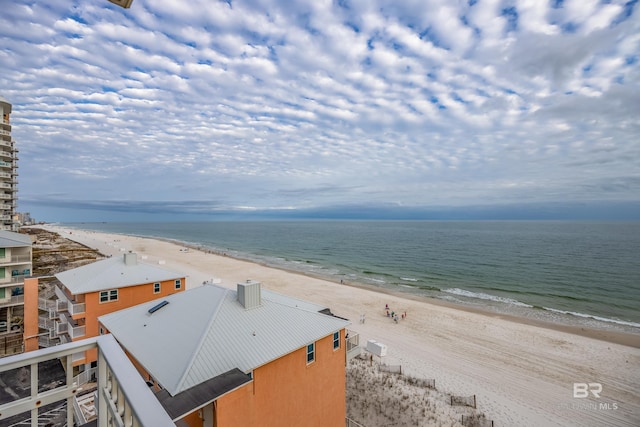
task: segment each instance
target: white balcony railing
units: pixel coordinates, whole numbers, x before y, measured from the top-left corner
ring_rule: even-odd
[[[16,275],[9,278],[0,279],[0,286],[3,285],[10,284],[8,283],[14,284],[23,283],[25,278],[30,276],[26,275],[20,274],[21,275]]]
[[[4,300],[0,300],[0,306],[4,306],[19,305],[24,304],[24,295],[14,295],[16,296],[12,296],[8,299]]]
[[[72,340],[86,336],[86,327],[83,325],[77,325],[75,321],[70,317],[68,313],[62,312],[60,315],[60,323],[58,323],[58,334],[67,333]],[[64,330],[62,325],[66,325],[66,330]]]
[[[74,397],[81,386],[74,382],[72,375],[72,360],[75,355],[94,348],[98,349],[97,401],[98,427],[125,426],[146,426],[153,427],[176,426],[115,340],[110,334],[101,336],[26,353],[0,359],[0,372],[3,372],[30,366],[31,383],[30,396],[0,404],[0,421],[12,416],[27,412],[31,412],[31,425],[39,425],[39,408],[44,405],[67,400],[67,425],[74,425],[73,408]],[[60,358],[66,365],[66,383],[51,390],[38,392],[38,375],[37,363]]]
[[[67,332],[71,338],[73,340],[77,338],[81,338],[85,336],[86,334],[86,327],[84,326],[75,326],[69,325],[68,329],[67,327]]]
[[[63,290],[56,286],[54,289],[59,302],[58,306],[58,310],[65,310],[69,312],[72,316],[78,314],[85,313],[86,308],[85,303],[76,303],[68,297],[66,293]]]
[[[25,254],[23,255],[14,255],[7,257],[7,256],[0,258],[0,264],[17,263],[31,263],[32,260],[30,255],[29,254]],[[8,198],[4,195],[0,194],[0,198]],[[10,195],[9,198],[11,197]]]
[[[73,303],[67,305],[67,309],[71,315],[82,314],[80,313],[85,313],[86,309],[85,303]]]
[[[346,352],[347,360],[350,360],[359,355],[360,355],[361,351],[359,344],[359,335],[353,331],[348,331],[348,336],[346,339]]]

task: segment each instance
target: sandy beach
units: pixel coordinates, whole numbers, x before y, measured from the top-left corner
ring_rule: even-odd
[[[187,277],[187,289],[199,286],[206,281],[219,282],[221,286],[235,288],[236,284],[250,278],[261,282],[265,288],[327,306],[334,314],[351,319],[350,329],[359,334],[361,346],[372,338],[388,347],[389,360],[402,365],[404,372],[415,377],[435,380],[439,390],[458,395],[476,395],[478,409],[499,426],[640,426],[640,336],[534,323],[529,320],[479,312],[431,300],[327,281],[199,250],[159,240],[70,229],[48,225],[42,227],[110,255],[117,256],[127,251],[139,252],[144,262],[161,263],[169,268],[184,272]],[[603,388],[598,398],[588,391],[590,397],[582,398],[581,384],[574,391],[574,383],[591,383],[590,389]],[[407,317],[396,322],[386,316],[385,304],[397,313],[407,313]],[[363,314],[366,322],[359,321]]]

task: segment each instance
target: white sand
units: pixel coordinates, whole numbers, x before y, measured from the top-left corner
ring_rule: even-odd
[[[362,346],[371,338],[388,345],[388,359],[401,363],[406,373],[417,377],[435,379],[438,390],[458,395],[476,395],[479,410],[499,426],[640,426],[640,338],[635,336],[627,337],[628,346],[510,320],[494,315],[481,314],[433,303],[426,299],[418,300],[335,283],[239,260],[193,250],[185,251],[181,246],[151,239],[65,229],[60,227],[45,226],[50,230],[101,251],[104,255],[116,255],[132,250],[142,255],[145,262],[158,263],[187,274],[187,288],[197,287],[207,280],[220,280],[222,286],[235,288],[236,284],[249,278],[260,281],[265,288],[327,306],[337,315],[351,319],[351,329],[360,334]],[[599,398],[573,398],[574,383],[600,383],[603,388]],[[384,315],[385,303],[397,312],[407,312],[407,319],[395,323]],[[358,320],[363,313],[367,316],[363,325]]]

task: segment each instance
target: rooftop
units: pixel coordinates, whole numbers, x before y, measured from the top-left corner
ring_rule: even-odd
[[[32,241],[29,235],[2,230],[0,230],[0,248],[32,246]]]
[[[328,309],[278,294],[262,290],[259,304],[247,309],[239,300],[237,291],[213,285],[204,285],[197,288],[100,317],[100,321],[115,337],[126,350],[173,396],[220,376],[236,370],[246,374],[259,367],[342,329],[351,322],[328,314]]]
[[[147,283],[158,282],[183,278],[184,274],[165,269],[152,264],[138,262],[136,253],[127,253],[120,257],[114,257],[98,261],[84,266],[58,273],[55,277],[74,295],[133,286]]]

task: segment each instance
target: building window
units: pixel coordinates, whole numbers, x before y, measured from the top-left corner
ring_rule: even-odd
[[[115,289],[114,290],[102,291],[101,290],[99,298],[100,302],[100,303],[114,301],[118,300],[118,291],[119,290]]]
[[[312,363],[315,359],[315,343],[312,343],[307,346],[307,364]]]
[[[161,289],[161,284],[159,283],[154,283],[154,291],[153,289],[154,294],[160,293]]]
[[[177,280],[175,280],[175,289],[177,290],[181,289],[181,280],[179,279]]]
[[[333,334],[333,349],[335,350],[340,348],[340,332],[338,331]]]

